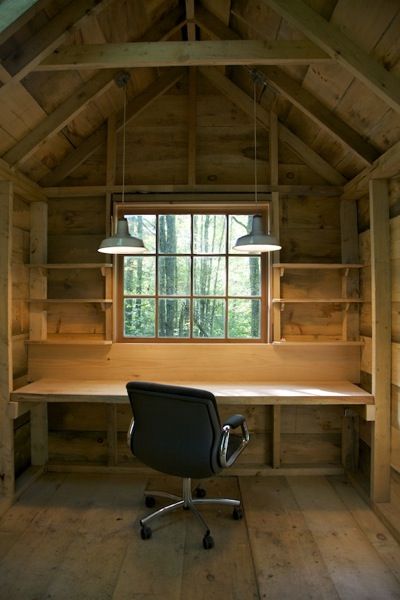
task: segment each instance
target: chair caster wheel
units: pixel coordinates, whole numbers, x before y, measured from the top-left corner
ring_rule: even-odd
[[[206,497],[206,490],[203,488],[197,487],[195,490],[195,494],[196,498],[202,498]]]
[[[204,549],[210,549],[214,547],[214,541],[211,535],[208,534],[204,536],[203,541],[203,545]]]
[[[144,540],[150,539],[152,536],[152,532],[151,528],[146,526],[142,526],[140,532],[141,538]]]
[[[146,496],[145,499],[145,503],[146,507],[151,508],[152,508],[155,506],[156,502],[155,498],[152,496]]]
[[[243,512],[241,507],[235,507],[233,510],[232,516],[234,520],[241,520],[243,517]]]

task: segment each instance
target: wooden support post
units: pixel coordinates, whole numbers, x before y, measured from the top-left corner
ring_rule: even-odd
[[[359,417],[358,413],[350,409],[345,409],[342,424],[342,463],[345,469],[353,472],[358,469],[359,457]]]
[[[30,263],[41,265],[47,263],[47,203],[43,202],[33,202],[30,206],[31,229],[30,230]],[[30,340],[37,341],[45,340],[47,336],[47,314],[41,303],[32,303],[30,307]],[[47,276],[45,271],[40,268],[30,269],[30,299],[47,299]]]
[[[358,234],[357,207],[356,203],[342,200],[340,207],[341,235],[341,247],[342,263],[351,263],[355,264],[359,262]],[[354,341],[359,339],[359,305],[353,304],[343,313],[342,334],[343,341]],[[347,298],[359,297],[359,273],[357,269],[349,269],[348,271],[344,270],[342,277],[342,297]]]
[[[371,462],[371,499],[375,502],[385,502],[390,500],[390,467],[391,425],[390,421],[391,385],[391,290],[389,204],[388,185],[387,180],[371,180],[369,188],[370,194],[371,267],[372,339],[372,393],[375,397],[376,409],[376,418],[372,427]]]
[[[280,288],[280,274],[278,269],[272,269],[272,264],[279,262],[280,252],[274,252],[268,254],[268,268],[269,288],[270,292],[269,297],[270,314],[269,336],[269,340],[279,341],[281,338],[281,314],[280,307],[276,304],[272,306],[272,297],[281,297]],[[269,144],[270,181],[271,185],[279,185],[279,167],[278,144],[278,119],[276,113],[271,111],[270,115]],[[272,409],[273,413],[273,447],[272,460],[274,468],[279,468],[281,464],[281,406],[274,405]],[[280,203],[279,192],[272,192],[269,219],[271,233],[279,239],[280,219]],[[271,324],[271,316],[273,310],[273,319]]]
[[[108,454],[108,465],[113,466],[117,464],[118,458],[117,430],[117,406],[114,404],[107,404],[107,432]]]
[[[278,121],[276,113],[271,110],[270,116],[269,143],[270,184],[275,186],[279,185],[279,167],[278,144]],[[272,308],[272,297],[281,298],[280,287],[280,274],[277,269],[272,269],[272,264],[280,261],[280,252],[269,253],[269,279],[273,278],[272,285],[269,286],[270,292],[270,296],[269,301]],[[272,219],[270,215],[271,233],[279,239],[280,221],[280,201],[279,192],[271,192],[271,207]],[[275,304],[269,313],[273,312],[273,317],[269,333],[269,340],[280,341],[281,337],[281,313],[280,306]]]
[[[47,202],[33,202],[30,207],[31,213],[30,248],[30,264],[47,264]],[[31,464],[37,466],[46,464],[48,460],[48,437],[47,404],[36,405],[31,411]],[[47,313],[41,304],[30,304],[30,340],[38,341],[47,339]],[[47,279],[46,274],[41,268],[30,269],[30,299],[47,299]]]
[[[272,441],[272,460],[273,468],[279,468],[281,465],[281,406],[274,405],[272,408],[273,412],[273,418]]]
[[[197,130],[196,126],[197,112],[197,105],[196,101],[197,97],[197,72],[196,67],[189,67],[189,82],[188,105],[188,185],[196,185],[196,138]]]
[[[117,118],[115,114],[109,117],[107,124],[107,149],[106,182],[107,186],[115,185],[116,180],[116,176],[117,122]],[[104,338],[107,340],[113,340],[113,310],[116,310],[111,306],[107,306],[104,312]],[[111,227],[112,195],[108,191],[106,194],[106,207],[105,224],[106,236],[111,235]],[[113,298],[113,272],[106,268],[104,279],[104,298]],[[116,256],[113,257],[114,271],[116,264]]]
[[[11,315],[12,305],[12,282],[11,273],[12,239],[13,189],[13,184],[9,182],[0,182],[0,308],[1,312],[0,323],[0,515],[12,504],[15,488],[14,461],[14,444],[13,421],[8,414],[9,395],[13,384]]]

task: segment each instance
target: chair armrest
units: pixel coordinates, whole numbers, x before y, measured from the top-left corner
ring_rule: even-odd
[[[245,417],[239,414],[235,414],[228,418],[222,426],[222,432],[219,456],[219,461],[222,467],[229,467],[233,464],[249,442],[249,433]],[[228,452],[231,429],[235,429],[240,426],[242,436],[238,446],[228,458],[227,454]]]
[[[131,447],[132,449],[131,442],[134,426],[134,420],[132,417],[130,424],[127,434],[127,442],[128,446],[131,450]]]
[[[245,422],[245,418],[243,415],[239,414],[235,414],[226,419],[222,426],[229,425],[231,429],[235,429],[240,426]]]

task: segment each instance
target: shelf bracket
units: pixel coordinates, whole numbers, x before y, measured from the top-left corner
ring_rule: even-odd
[[[280,310],[282,313],[285,309],[285,302],[282,302],[280,306]]]
[[[280,277],[283,277],[285,272],[285,268],[284,267],[280,267],[279,270]]]

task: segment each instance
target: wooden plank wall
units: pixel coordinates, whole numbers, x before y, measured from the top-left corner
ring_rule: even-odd
[[[392,364],[391,397],[391,428],[392,440],[391,459],[392,467],[400,473],[400,177],[389,181],[390,219],[390,226],[391,244],[390,248],[391,260],[392,306]],[[368,198],[364,197],[358,203],[359,229],[360,229],[359,242],[361,262],[365,265],[361,273],[361,294],[365,301],[361,309],[360,330],[364,344],[362,351],[361,368],[361,381],[364,389],[370,389],[371,381],[371,284],[370,261],[370,240]],[[365,422],[361,429],[362,439],[366,445],[370,446],[370,433],[369,426]]]
[[[114,344],[110,346],[42,345],[29,345],[29,378],[58,377],[118,379],[148,379],[164,381],[199,381],[199,371],[205,380],[215,381],[302,380],[314,379],[317,371],[319,380],[346,379],[357,383],[359,375],[359,347],[349,346],[277,346],[254,344],[239,345],[169,344]],[[125,437],[130,418],[129,407],[107,407],[103,405],[58,405],[49,407],[49,457],[51,463],[87,465],[126,465],[135,463],[126,448]],[[340,262],[339,200],[330,198],[293,198],[283,200],[281,231],[283,246],[281,260],[293,262]],[[283,407],[281,418],[282,434],[282,466],[340,466],[341,426],[343,407]],[[97,245],[104,233],[105,200],[101,197],[56,199],[49,201],[49,262],[98,262]],[[68,306],[61,304],[49,305],[48,326],[50,336],[77,335],[94,339],[103,335],[104,318],[99,308],[89,305]],[[299,328],[300,317],[296,315],[296,324],[290,308],[284,319],[285,337],[304,341],[339,339],[341,335],[342,311],[340,305],[319,310],[315,306],[301,312],[302,324]],[[240,410],[248,417],[252,434],[252,448],[241,457],[242,465],[269,465],[271,460],[272,430],[272,409],[268,407],[225,407],[225,413]],[[97,271],[54,270],[49,272],[48,297],[101,297],[102,278]],[[305,292],[316,295],[322,279],[327,294],[337,297],[340,291],[340,276],[334,271],[319,273],[320,281],[311,269],[284,278],[284,292],[293,297],[301,297]],[[109,425],[115,422],[115,432]]]
[[[15,193],[14,196],[12,219],[12,248],[11,265],[12,287],[12,321],[11,325],[12,331],[12,354],[13,384],[14,388],[20,387],[27,380],[28,362],[28,356],[26,342],[29,336],[29,271],[26,265],[29,261],[30,219],[30,205]],[[30,417],[27,413],[14,420],[14,441],[15,475],[17,476],[25,470],[30,463]]]

